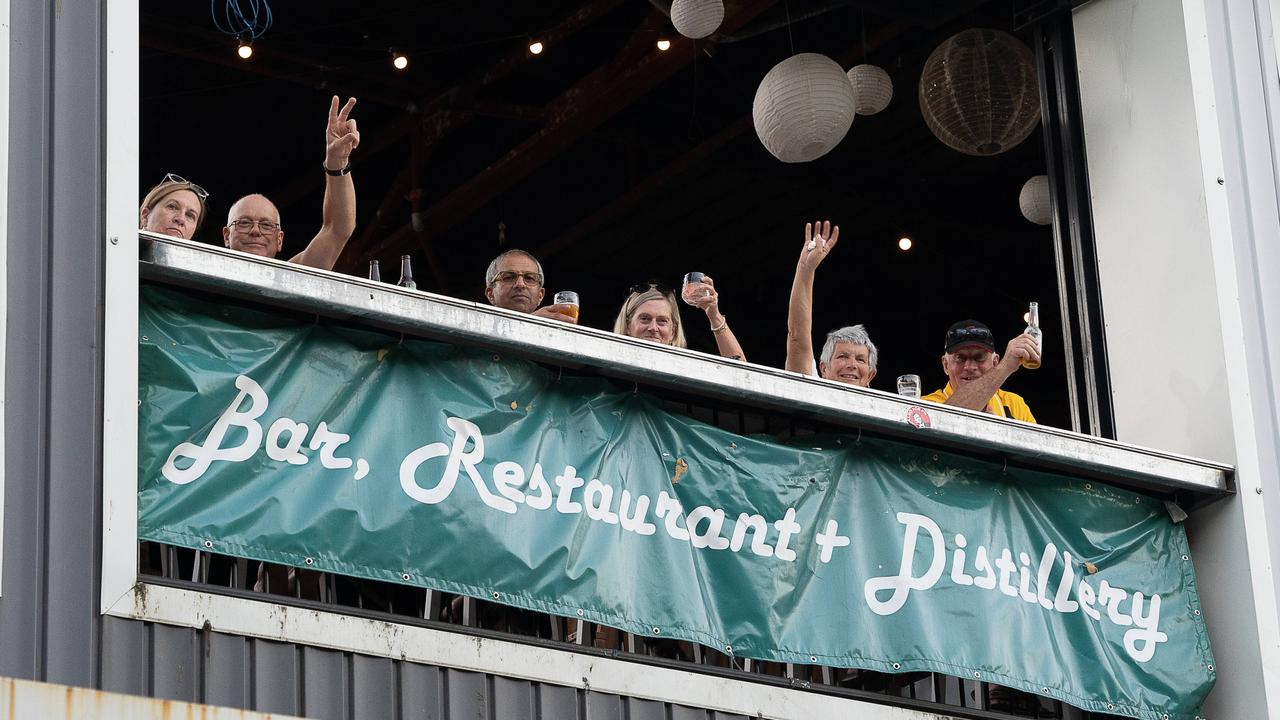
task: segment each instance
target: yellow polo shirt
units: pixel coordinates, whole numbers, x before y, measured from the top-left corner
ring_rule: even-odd
[[[1017,420],[1034,424],[1036,421],[1029,408],[1021,396],[1014,393],[1002,390],[998,390],[988,403],[986,411],[999,417],[1007,417]],[[922,397],[923,400],[943,404],[954,392],[949,382],[944,388]]]

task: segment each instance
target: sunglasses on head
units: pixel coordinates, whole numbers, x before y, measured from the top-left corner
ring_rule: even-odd
[[[187,186],[189,190],[198,196],[202,200],[208,199],[209,192],[200,186],[176,174],[168,173],[163,178],[162,183],[168,183],[183,184]]]
[[[674,295],[674,291],[655,279],[648,280],[631,286],[629,289],[630,294],[642,294],[651,290],[655,290],[665,295]]]

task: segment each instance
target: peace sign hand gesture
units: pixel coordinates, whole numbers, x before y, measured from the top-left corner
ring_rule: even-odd
[[[340,170],[348,165],[350,153],[359,145],[360,137],[355,120],[349,117],[357,101],[353,96],[339,109],[339,96],[333,96],[329,109],[326,138],[326,150],[324,166],[331,170]]]

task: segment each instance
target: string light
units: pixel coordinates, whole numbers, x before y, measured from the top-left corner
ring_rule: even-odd
[[[913,246],[913,242],[911,238],[906,236],[902,236],[898,241],[898,245],[899,249],[905,252],[910,250]]]
[[[218,31],[237,39],[237,55],[243,60],[249,60],[254,54],[252,42],[261,37],[272,27],[272,14],[267,0],[246,0],[245,6],[241,7],[241,0],[222,0],[222,12],[218,12],[218,0],[211,0],[210,10],[213,23]]]
[[[393,67],[397,70],[405,70],[409,63],[408,57],[403,53],[391,51]]]
[[[669,39],[663,38],[659,38],[656,44],[658,50],[664,52],[670,49],[671,43]]]
[[[528,49],[531,54],[536,55],[540,55],[544,49],[544,44],[540,41],[534,40],[529,44]]]

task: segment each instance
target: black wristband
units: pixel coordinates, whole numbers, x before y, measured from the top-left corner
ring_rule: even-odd
[[[351,164],[349,161],[343,168],[336,170],[331,170],[322,163],[322,167],[327,175],[336,177],[346,175],[351,172]]]

